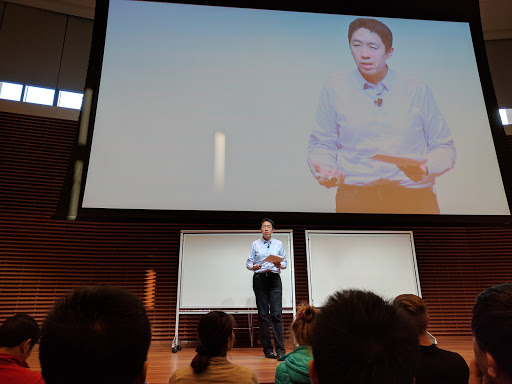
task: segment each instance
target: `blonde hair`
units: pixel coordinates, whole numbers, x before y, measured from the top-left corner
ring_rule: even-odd
[[[319,310],[313,306],[306,304],[302,304],[298,307],[296,316],[292,324],[292,330],[296,344],[300,346],[304,345],[309,347],[311,344],[311,339],[312,327],[313,321],[318,314]]]

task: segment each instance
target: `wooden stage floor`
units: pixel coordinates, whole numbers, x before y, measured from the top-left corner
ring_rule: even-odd
[[[167,384],[170,376],[174,370],[188,365],[195,354],[195,348],[189,348],[185,347],[180,351],[176,353],[171,353],[171,342],[154,342],[150,349],[148,359],[148,371],[147,382],[150,384]],[[260,347],[252,348],[234,348],[227,356],[233,363],[246,366],[254,370],[258,376],[261,383],[274,383],[274,376],[276,367],[278,363],[276,360],[265,358]],[[439,347],[445,349],[457,352],[465,359],[468,365],[473,355],[471,336],[441,336],[437,338]],[[40,371],[40,367],[38,357],[37,345],[28,360],[28,365],[35,370]],[[291,351],[293,346],[287,345],[287,350]]]

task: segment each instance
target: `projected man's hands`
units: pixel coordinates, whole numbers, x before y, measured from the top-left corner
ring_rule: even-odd
[[[342,184],[343,184],[344,180],[344,176],[343,172],[337,169],[333,171],[319,165],[317,161],[311,161],[315,169],[315,177],[319,184],[320,184],[327,188],[337,187]]]
[[[428,171],[427,167],[424,162],[423,164],[419,165],[402,166],[398,166],[404,173],[407,177],[411,179],[412,181],[417,182],[421,180],[426,176],[428,175]]]

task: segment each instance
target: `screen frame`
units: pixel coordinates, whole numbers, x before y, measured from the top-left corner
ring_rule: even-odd
[[[282,222],[365,226],[370,225],[388,226],[393,225],[447,226],[454,225],[509,225],[512,221],[511,215],[473,215],[379,214],[286,212],[171,210],[82,208],[82,206],[93,137],[107,27],[109,0],[97,0],[89,64],[85,89],[92,89],[92,101],[89,115],[82,109],[79,120],[79,127],[85,126],[87,130],[87,140],[85,145],[75,145],[71,158],[66,179],[54,218],[59,219],[69,218],[69,208],[72,203],[72,193],[73,183],[78,181],[80,190],[76,220],[92,221],[153,222],[227,222],[253,222],[263,215],[270,215]],[[499,167],[509,208],[512,201],[511,157],[506,142],[506,135],[500,120],[498,107],[485,51],[485,46],[481,24],[478,0],[455,0],[451,2],[436,0],[426,3],[414,3],[404,0],[398,0],[390,4],[373,0],[362,4],[356,0],[337,4],[323,0],[314,4],[299,4],[282,0],[272,1],[260,1],[206,0],[190,1],[186,0],[179,3],[188,4],[317,13],[351,15],[366,15],[370,17],[376,17],[463,22],[469,23],[479,76],[486,109]],[[83,172],[79,181],[74,177],[76,161],[83,163]],[[173,3],[170,1],[160,0],[161,3]],[[77,131],[77,141],[81,133]]]

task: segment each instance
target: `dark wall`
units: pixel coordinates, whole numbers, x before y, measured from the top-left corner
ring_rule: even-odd
[[[86,19],[13,3],[0,2],[0,51],[2,55],[0,62],[0,82],[4,81],[83,93],[87,71],[93,28],[93,20]]]
[[[499,108],[512,108],[512,71],[510,70],[512,61],[512,39],[503,39],[501,40],[496,40],[486,41],[485,44],[489,66]]]

